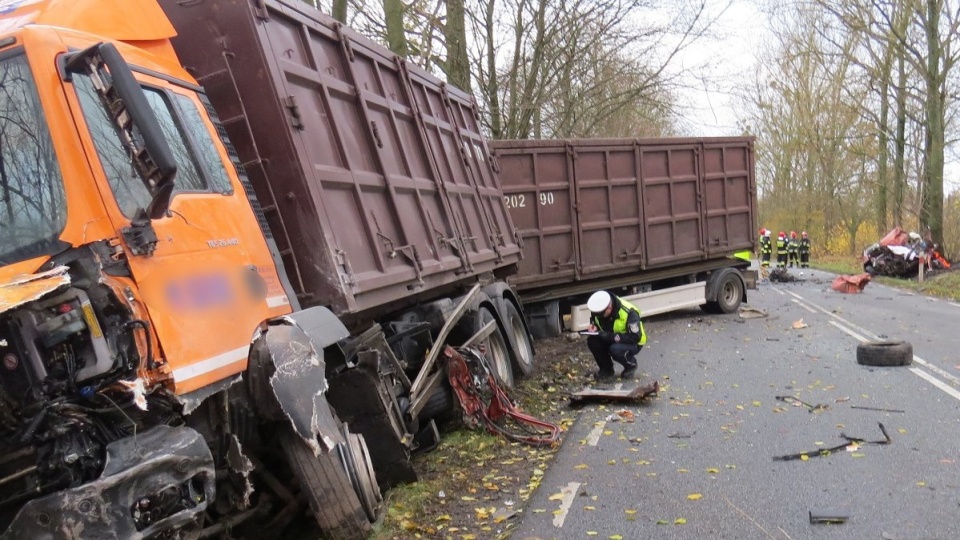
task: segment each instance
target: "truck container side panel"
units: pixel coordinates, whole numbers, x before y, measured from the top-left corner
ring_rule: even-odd
[[[713,256],[725,254],[732,250],[753,250],[753,243],[751,233],[755,221],[752,178],[750,170],[750,149],[741,145],[727,143],[718,145],[705,145],[703,153],[704,169],[704,199],[706,219],[706,229],[705,236],[708,255]]]
[[[579,288],[573,284],[582,280],[602,284],[604,279],[616,278],[618,284],[641,272],[669,278],[672,266],[690,273],[703,261],[709,269],[723,268],[723,260],[740,250],[753,248],[756,201],[752,139],[744,137],[712,138],[552,140],[509,140],[492,142],[508,207],[524,241],[524,259],[517,274],[509,279],[520,290],[539,299]],[[568,201],[563,198],[563,192],[576,194]],[[544,206],[545,196],[556,203]]]
[[[519,262],[521,246],[508,234],[501,234],[492,215],[509,216],[500,195],[491,196],[496,177],[475,176],[463,162],[461,140],[485,150],[477,124],[457,126],[457,107],[472,110],[469,97],[460,92],[445,93],[443,84],[424,72],[413,70],[385,49],[360,36],[305,4],[276,0],[248,2],[242,11],[228,0],[188,3],[160,0],[180,35],[173,41],[178,54],[204,84],[214,105],[236,116],[224,121],[248,172],[272,229],[282,236],[278,241],[290,278],[304,306],[325,304],[339,315],[397,308],[397,301]],[[211,43],[224,47],[223,55],[208,54]],[[424,107],[419,96],[433,96],[430,110]]]
[[[698,147],[693,145],[676,146],[665,145],[641,150],[642,186],[644,195],[645,237],[649,240],[646,244],[646,264],[651,268],[684,260],[700,258],[704,254],[701,230],[699,162]]]
[[[575,180],[577,187],[577,207],[579,211],[580,272],[584,276],[605,272],[618,267],[627,266],[635,268],[640,265],[642,254],[640,207],[640,187],[637,176],[636,155],[633,144],[575,150],[574,156]]]
[[[448,102],[453,111],[453,117],[458,126],[458,132],[464,148],[467,161],[480,197],[483,209],[491,228],[491,245],[497,253],[498,260],[515,253],[522,253],[520,238],[515,235],[515,229],[511,216],[502,199],[502,186],[495,171],[491,153],[479,123],[479,111],[470,97],[458,89],[448,86],[447,89],[453,99]]]
[[[447,196],[452,214],[461,228],[460,240],[448,239],[449,247],[461,253],[470,270],[490,271],[506,255],[519,254],[519,246],[512,237],[512,227],[494,174],[487,158],[488,152],[472,115],[467,96],[447,86],[438,87],[421,69],[409,65],[409,78],[412,84],[417,111],[425,129],[438,175],[439,183]]]
[[[286,74],[286,89],[300,105],[300,120],[303,124],[300,154],[307,157],[314,176],[313,193],[315,205],[325,208],[340,257],[349,262],[345,276],[358,299],[354,309],[364,309],[390,300],[383,299],[397,293],[391,287],[401,283],[414,290],[429,276],[458,269],[462,264],[454,254],[441,251],[435,242],[432,228],[450,234],[456,233],[444,219],[442,199],[429,172],[423,165],[422,144],[406,94],[400,92],[401,76],[395,63],[371,49],[344,36],[344,47],[352,61],[337,63],[348,68],[343,74],[327,68],[334,66],[321,56],[286,54],[276,57]],[[288,27],[279,20],[265,27],[274,30],[269,37],[273,50],[287,51],[299,44],[310,44],[318,40],[313,32],[304,39],[292,32],[306,27]],[[345,158],[342,162],[335,153],[317,152],[324,144],[316,144],[317,134],[326,132]],[[327,94],[332,100],[328,111],[317,98],[317,89],[337,85],[344,91],[331,90]],[[302,57],[308,64],[299,66],[291,61]],[[324,116],[330,119],[333,129],[325,128]],[[327,50],[339,56],[343,51]],[[319,51],[312,47],[311,54]]]
[[[576,210],[574,203],[571,163],[568,159],[566,146],[557,146],[532,148],[522,152],[501,151],[497,157],[501,172],[499,177],[503,186],[504,196],[515,226],[523,239],[524,256],[513,282],[518,285],[529,281],[540,284],[558,282],[563,283],[579,277],[577,270],[577,259]]]

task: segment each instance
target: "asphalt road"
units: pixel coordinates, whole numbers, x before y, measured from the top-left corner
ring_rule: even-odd
[[[770,316],[746,321],[736,314],[716,316],[690,310],[646,320],[649,342],[638,356],[641,369],[665,385],[657,397],[639,405],[585,406],[521,516],[512,539],[584,538],[865,539],[960,539],[960,305],[870,283],[862,294],[846,295],[829,290],[832,274],[806,271],[804,283],[761,284],[758,291],[749,291],[749,307],[767,311]],[[855,362],[859,340],[903,339],[913,343],[915,358],[911,366],[890,368],[864,367]],[[884,440],[881,422],[892,440],[886,445],[868,443],[822,456],[817,451],[847,443],[842,435],[873,441]],[[810,524],[810,511],[847,516],[843,524]],[[773,457],[807,452],[809,459],[778,461]],[[789,396],[807,404],[779,401],[776,396]],[[806,328],[793,328],[801,318]],[[817,404],[828,408],[812,413]]]

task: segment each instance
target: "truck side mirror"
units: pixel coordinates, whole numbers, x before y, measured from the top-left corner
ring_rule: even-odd
[[[158,219],[167,213],[174,186],[177,165],[159,122],[140,85],[136,80],[129,66],[112,43],[100,43],[66,57],[65,72],[83,74],[90,77],[104,107],[115,126],[124,148],[128,151],[134,166],[152,197],[145,214],[151,219]]]

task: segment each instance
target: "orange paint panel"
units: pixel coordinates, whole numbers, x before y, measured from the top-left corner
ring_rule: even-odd
[[[20,305],[40,298],[70,283],[70,279],[66,272],[66,267],[62,267],[40,274],[36,274],[17,277],[0,284],[0,312],[4,312]]]

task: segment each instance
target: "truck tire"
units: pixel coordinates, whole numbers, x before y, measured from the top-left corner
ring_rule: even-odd
[[[555,300],[551,301],[530,304],[526,304],[524,311],[526,315],[530,331],[534,339],[546,339],[560,337],[564,330],[560,314],[560,305],[558,301]]]
[[[289,426],[284,426],[280,433],[281,444],[291,470],[299,481],[301,489],[308,499],[311,510],[326,538],[333,540],[362,540],[368,537],[371,532],[371,522],[352,485],[349,477],[340,460],[336,449],[329,452],[322,452],[320,456],[315,456],[308,444]]]
[[[513,388],[515,383],[513,368],[510,356],[508,342],[499,323],[495,323],[494,332],[481,342],[485,348],[484,356],[498,382],[504,387]],[[477,323],[477,332],[491,320],[496,321],[496,317],[492,309],[482,305],[478,310]]]
[[[534,370],[534,350],[522,316],[513,303],[508,300],[504,300],[505,308],[505,325],[509,338],[514,374],[523,377],[530,376]]]
[[[857,363],[862,365],[883,367],[911,365],[913,358],[913,349],[911,343],[903,341],[882,341],[878,342],[867,342],[858,344],[856,353]]]
[[[743,295],[744,285],[739,275],[734,271],[729,271],[722,274],[715,286],[716,294],[716,300],[710,301],[700,306],[703,311],[718,314],[722,313],[726,314],[736,312],[740,307]]]

